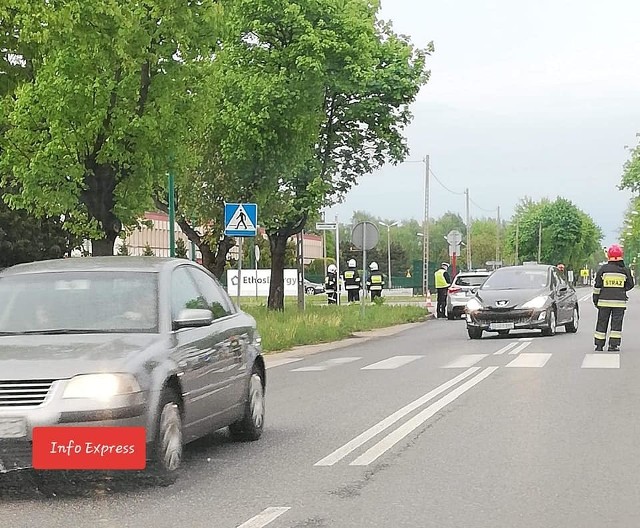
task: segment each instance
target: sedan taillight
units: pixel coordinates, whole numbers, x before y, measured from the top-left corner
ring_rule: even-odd
[[[462,289],[458,287],[452,287],[448,289],[448,293],[450,294],[454,294],[458,293],[462,291]]]

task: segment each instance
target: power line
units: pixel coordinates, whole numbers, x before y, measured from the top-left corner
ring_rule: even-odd
[[[497,207],[493,209],[487,209],[480,206],[470,198],[469,197],[469,201],[476,207],[484,212],[491,213],[497,212],[498,208]]]
[[[450,189],[440,181],[432,170],[430,170],[430,173],[439,184],[446,190],[452,194],[457,195],[463,195],[466,193],[464,192],[457,192]]]

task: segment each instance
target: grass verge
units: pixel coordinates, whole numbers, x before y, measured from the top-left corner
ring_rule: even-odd
[[[287,350],[295,346],[325,343],[347,338],[355,332],[371,330],[401,324],[422,321],[427,317],[426,309],[415,306],[370,305],[366,307],[364,318],[361,316],[360,305],[336,306],[308,306],[303,313],[291,307],[282,312],[269,312],[265,306],[244,306],[243,309],[255,317],[262,340],[264,353]]]

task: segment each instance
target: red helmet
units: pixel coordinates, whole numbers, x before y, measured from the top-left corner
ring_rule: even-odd
[[[611,261],[618,261],[623,260],[623,252],[622,248],[618,245],[614,244],[609,247],[609,248],[607,252],[608,260]]]
[[[564,264],[561,263],[557,265],[557,267],[560,271],[564,272],[565,270],[565,268]]]

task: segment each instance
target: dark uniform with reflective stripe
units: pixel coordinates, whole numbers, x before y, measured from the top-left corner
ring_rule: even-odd
[[[593,293],[593,303],[599,309],[595,334],[595,344],[600,350],[605,345],[608,326],[611,319],[611,326],[609,334],[609,349],[615,349],[620,346],[621,341],[623,320],[628,298],[626,293],[634,287],[634,280],[630,271],[625,265],[623,261],[611,261],[601,267],[596,274]]]
[[[383,274],[378,271],[371,272],[367,281],[367,286],[370,292],[372,301],[377,297],[381,296],[384,283],[384,278]]]
[[[356,302],[360,300],[361,279],[359,273],[357,269],[349,269],[343,272],[343,278],[344,282],[348,295],[348,302]]]
[[[328,299],[328,304],[337,304],[337,299],[338,281],[336,273],[328,273],[325,279],[325,291],[327,295]]]

